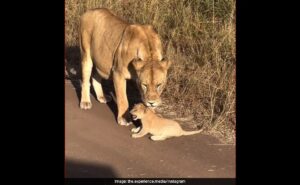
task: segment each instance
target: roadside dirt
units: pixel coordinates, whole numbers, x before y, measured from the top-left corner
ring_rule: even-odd
[[[106,177],[127,178],[185,178],[235,178],[235,145],[230,145],[222,144],[217,138],[207,135],[201,134],[190,136],[184,136],[163,141],[155,142],[150,140],[148,135],[142,138],[135,139],[131,138],[131,129],[135,126],[123,127],[116,124],[113,106],[109,106],[98,102],[91,96],[93,106],[91,110],[84,111],[79,108],[79,101],[75,86],[69,80],[65,80],[65,87],[65,169],[66,177],[75,178],[83,177],[96,178]]]

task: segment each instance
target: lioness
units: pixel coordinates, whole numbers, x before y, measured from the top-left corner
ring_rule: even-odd
[[[184,135],[191,135],[199,133],[203,130],[202,129],[195,131],[184,131],[176,121],[171,120],[159,117],[149,108],[140,103],[141,104],[136,104],[130,112],[131,113],[134,120],[141,119],[142,125],[141,127],[133,128],[131,131],[135,134],[131,134],[133,138],[138,138],[143,136],[149,133],[153,136],[150,137],[153,141],[164,140],[171,137],[176,137]]]
[[[113,79],[116,95],[118,111],[117,122],[121,125],[128,125],[124,115],[128,112],[128,102],[126,92],[126,79],[136,79],[137,85],[141,94],[142,100],[146,106],[157,107],[161,102],[160,96],[165,86],[167,79],[167,71],[171,64],[169,60],[164,59],[162,55],[162,47],[160,39],[158,35],[154,30],[152,26],[148,25],[130,24],[117,17],[108,10],[103,8],[86,11],[81,17],[80,22],[80,44],[82,60],[82,85],[80,107],[82,109],[90,109],[92,106],[90,98],[90,80],[93,64],[102,78],[107,79]],[[99,102],[106,103],[107,100],[103,93],[101,83],[92,78],[92,84]]]

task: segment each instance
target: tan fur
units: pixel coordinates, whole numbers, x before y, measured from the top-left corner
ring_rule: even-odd
[[[141,119],[142,124],[142,128],[140,127],[131,129],[134,134],[132,134],[133,139],[134,138],[138,138],[143,136],[149,133],[152,135],[151,138],[152,140],[156,141],[160,140],[164,140],[171,137],[176,137],[184,135],[191,135],[196,134],[201,132],[203,130],[191,131],[184,131],[176,121],[171,120],[160,117],[155,114],[151,109],[146,107],[142,104],[138,104],[134,106],[134,108],[129,112],[133,115],[134,120]]]
[[[130,24],[117,17],[108,10],[102,8],[88,11],[81,16],[80,23],[80,44],[82,59],[82,86],[80,107],[83,109],[90,109],[92,106],[90,99],[90,78],[93,65],[102,78],[113,80],[116,93],[116,98],[118,110],[118,123],[122,125],[128,125],[125,119],[125,114],[128,110],[128,102],[126,92],[126,79],[136,79],[137,84],[141,94],[142,99],[145,105],[154,107],[158,106],[161,102],[160,96],[165,86],[167,79],[167,71],[172,62],[162,58],[162,49],[161,42],[157,33],[153,30],[152,26],[148,25]],[[93,80],[93,86],[97,95],[97,99],[103,103],[107,102],[102,89],[101,83]]]

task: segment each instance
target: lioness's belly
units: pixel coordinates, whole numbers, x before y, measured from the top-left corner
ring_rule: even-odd
[[[105,79],[109,79],[111,75],[112,64],[110,64],[107,62],[99,60],[93,60],[93,62],[95,66],[95,68],[98,73],[101,77]]]
[[[108,79],[111,75],[114,57],[115,52],[121,39],[123,31],[127,24],[105,10],[101,9],[103,10],[98,10],[94,12],[94,17],[93,28],[91,32],[91,43],[90,45],[93,62],[98,72],[102,78]]]
[[[100,75],[103,78],[107,79],[109,78],[111,74],[112,64],[113,63],[112,52],[105,43],[91,43],[93,44],[92,51],[92,57],[93,63],[97,71]]]

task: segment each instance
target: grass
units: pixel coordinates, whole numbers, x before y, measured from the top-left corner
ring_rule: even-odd
[[[165,111],[173,112],[179,117],[193,116],[192,125],[202,125],[205,129],[206,133],[217,136],[225,143],[235,143],[236,113],[235,108],[236,92],[235,71],[236,67],[235,42],[235,0],[122,0],[66,0],[65,5],[65,39],[67,64],[71,70],[77,71],[80,66],[80,54],[78,48],[78,30],[79,18],[82,13],[91,8],[104,7],[110,9],[119,16],[131,23],[149,24],[153,25],[162,39],[164,51],[167,57],[173,61],[173,65],[170,69],[168,83],[167,87],[162,95]]]

